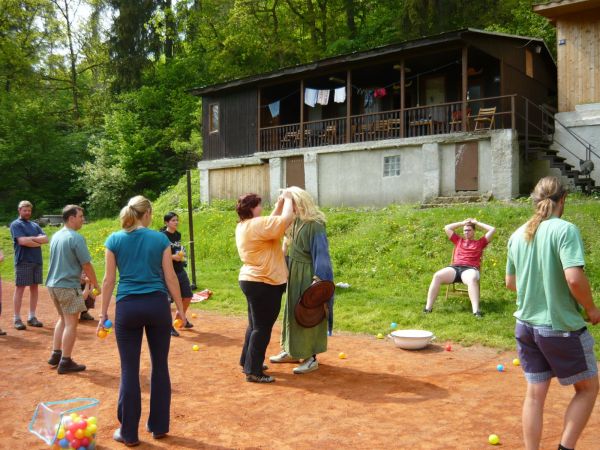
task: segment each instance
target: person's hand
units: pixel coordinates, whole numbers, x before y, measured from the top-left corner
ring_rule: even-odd
[[[474,225],[472,226],[476,226],[478,223],[477,219],[473,218],[471,220],[470,218],[470,222]]]
[[[281,197],[284,199],[287,199],[292,200],[293,198],[291,192],[287,191],[289,190],[284,190],[282,193]]]
[[[588,321],[593,325],[599,324],[600,320],[600,309],[599,309],[594,305],[593,307],[586,310],[586,313],[588,317]]]

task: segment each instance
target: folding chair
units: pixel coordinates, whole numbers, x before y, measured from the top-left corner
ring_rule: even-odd
[[[475,123],[474,128],[475,131],[480,130],[489,130],[494,129],[495,125],[495,118],[496,106],[491,108],[480,108],[478,113],[474,120]]]
[[[449,296],[450,293],[458,295],[465,295],[465,293],[468,297],[468,288],[461,282],[455,282],[457,283],[452,283],[448,285],[447,286],[445,298],[447,300]],[[450,264],[452,265],[454,258],[456,247],[454,247],[451,258]],[[461,287],[460,285],[464,286],[465,287]],[[459,286],[457,286],[458,283]],[[481,275],[481,270],[480,273]]]

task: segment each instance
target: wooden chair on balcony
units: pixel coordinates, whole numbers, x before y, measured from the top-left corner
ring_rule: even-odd
[[[496,106],[491,108],[480,108],[478,113],[474,120],[474,131],[481,131],[494,129],[495,125],[495,120]]]
[[[452,112],[451,116],[451,120],[449,123],[449,127],[451,132],[462,131],[462,110],[456,110]],[[470,126],[469,119],[471,112],[471,108],[467,109],[466,131],[470,131]]]
[[[295,147],[299,140],[299,132],[292,131],[284,133],[284,136],[281,141],[281,146],[282,148],[286,148]]]
[[[323,132],[322,137],[321,135],[323,141],[328,144],[335,144],[337,139],[337,127],[334,125],[329,125],[331,126],[326,126],[325,130]]]

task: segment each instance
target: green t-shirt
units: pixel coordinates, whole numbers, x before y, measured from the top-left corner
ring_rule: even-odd
[[[517,310],[513,315],[518,319],[533,325],[548,326],[555,330],[574,331],[586,326],[580,312],[580,306],[571,294],[564,275],[564,269],[584,266],[584,256],[583,245],[579,231],[575,225],[555,217],[541,222],[532,241],[528,243],[524,238],[525,223],[509,239],[506,271],[507,275],[516,275],[517,295]]]
[[[53,235],[50,244],[50,265],[46,282],[47,287],[70,288],[80,288],[81,284],[80,280],[82,269],[82,265],[90,262],[91,258],[84,238],[74,230],[64,227]]]

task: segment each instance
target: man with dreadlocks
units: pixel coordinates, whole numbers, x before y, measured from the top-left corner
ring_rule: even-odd
[[[522,412],[523,431],[526,450],[538,449],[542,433],[544,404],[552,377],[556,376],[562,385],[574,385],[575,393],[566,411],[559,450],[573,449],[592,412],[599,389],[597,366],[593,348],[594,340],[587,330],[582,314],[587,314],[587,320],[594,325],[600,322],[600,311],[594,303],[589,282],[583,270],[584,264],[583,244],[577,227],[561,218],[564,208],[567,192],[557,177],[545,177],[538,182],[532,194],[535,212],[528,222],[519,228],[509,239],[506,273],[506,287],[517,292],[517,310],[514,314],[517,320],[515,331],[518,353],[528,384]]]

